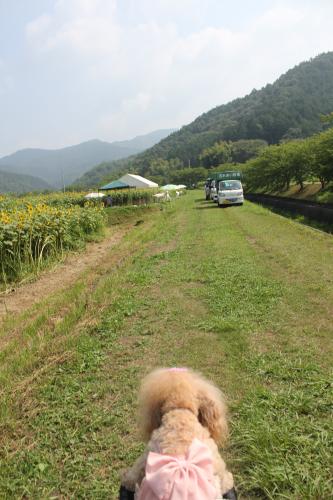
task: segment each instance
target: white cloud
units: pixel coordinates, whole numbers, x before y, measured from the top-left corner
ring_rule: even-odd
[[[99,15],[106,17],[112,16],[116,10],[117,2],[116,0],[56,0],[55,6],[55,10],[56,14],[61,16],[65,15],[72,18],[77,17],[89,17]]]
[[[42,52],[53,50],[72,50],[80,53],[85,56],[98,54],[98,57],[116,51],[118,48],[117,44],[121,30],[113,20],[116,5],[114,0],[105,1],[101,0],[58,0],[56,4],[53,16],[44,14],[40,16],[35,20],[27,24],[26,29],[26,34],[29,41],[36,49]]]
[[[51,16],[47,15],[48,14],[43,14],[27,24],[26,29],[26,34],[29,40],[30,39],[34,39],[38,37],[43,37],[47,36],[47,31],[51,23]]]
[[[109,138],[120,138],[161,126],[179,126],[191,120],[200,113],[229,100],[240,96],[273,80],[290,67],[321,52],[333,49],[333,32],[330,25],[333,14],[333,5],[325,0],[316,2],[280,1],[271,2],[273,6],[251,21],[237,29],[215,21],[214,25],[198,26],[193,29],[181,30],[178,24],[179,17],[185,24],[187,13],[197,18],[202,1],[195,0],[117,0],[57,0],[53,13],[43,15],[28,24],[26,31],[31,50],[42,58],[62,55],[67,61],[72,59],[81,69],[82,85],[100,97],[101,105],[93,118],[96,129],[92,136],[108,133]],[[125,23],[121,17],[124,1],[131,15],[131,22]]]

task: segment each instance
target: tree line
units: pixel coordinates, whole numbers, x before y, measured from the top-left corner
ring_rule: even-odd
[[[257,157],[250,160],[243,166],[243,170],[246,180],[247,189],[253,191],[258,190],[277,191],[281,191],[289,189],[290,185],[295,183],[299,185],[300,190],[303,190],[305,181],[314,181],[319,180],[323,189],[328,183],[333,180],[333,127],[323,132],[302,140],[293,140],[276,145],[269,146],[262,150]]]
[[[323,189],[333,178],[333,127],[325,131],[303,139],[284,139],[277,145],[268,145],[266,141],[262,140],[216,141],[213,145],[202,150],[194,167],[190,162],[186,163],[179,158],[164,159],[157,157],[146,163],[139,173],[161,185],[169,183],[179,184],[183,183],[189,186],[195,185],[208,177],[213,172],[224,170],[242,170],[246,183],[247,189],[251,191],[280,191],[287,190],[291,184],[298,184],[302,191],[305,182],[319,180]],[[138,173],[135,166],[128,167],[125,160],[121,160],[119,168],[114,170],[110,177],[107,164],[100,165],[95,177],[105,172],[101,182],[106,182],[117,178],[124,173],[124,166],[128,172]],[[321,121],[328,126],[333,125],[333,113],[321,116]]]
[[[223,141],[219,141],[215,143],[210,147],[203,149],[199,155],[197,161],[192,165],[190,159],[187,163],[178,158],[167,159],[158,158],[150,161],[143,170],[142,174],[161,185],[167,183],[183,183],[189,186],[194,185],[208,177],[214,171],[221,169],[235,169],[235,165],[242,163],[258,155],[261,150],[267,146],[267,142],[263,140],[240,140],[235,142]]]
[[[203,149],[199,157],[199,161],[195,167],[185,166],[179,158],[170,160],[154,159],[143,173],[160,184],[169,183],[184,183],[189,186],[194,185],[208,177],[213,172],[224,170],[242,170],[246,183],[247,189],[253,191],[257,190],[276,191],[288,190],[291,184],[298,184],[301,191],[306,181],[319,181],[323,190],[333,179],[333,127],[322,132],[311,136],[305,139],[284,139],[277,145],[269,145],[263,140],[242,140],[233,142],[223,141],[218,141],[210,147]],[[328,126],[333,125],[333,113],[321,116],[321,121]]]

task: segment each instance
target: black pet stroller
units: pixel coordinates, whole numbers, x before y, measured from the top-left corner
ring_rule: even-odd
[[[120,487],[119,496],[119,500],[134,500],[134,492],[132,492],[128,490],[123,486]],[[233,500],[237,500],[237,494],[235,488],[233,488],[227,492],[223,497],[225,499]]]

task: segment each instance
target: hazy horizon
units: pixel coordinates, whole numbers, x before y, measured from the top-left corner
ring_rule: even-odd
[[[139,134],[133,137],[130,137],[114,141],[108,141],[97,138],[93,138],[81,141],[78,143],[71,144],[63,146],[45,148],[41,147],[29,147],[21,148],[5,155],[0,156],[0,160],[7,156],[10,156],[16,152],[21,151],[33,149],[39,150],[38,149],[46,151],[56,151],[81,145],[81,144],[95,142],[104,142],[110,144],[116,144],[120,143],[120,144],[133,141],[133,140],[148,136],[157,132],[165,131],[169,131],[170,134],[179,129],[175,129],[169,128],[171,129],[160,129],[148,132],[145,134]]]
[[[258,0],[254,6],[245,1],[207,0],[204,5],[201,0],[140,0],[28,0],[0,0],[0,102],[2,113],[0,133],[0,158],[23,148],[58,149],[94,139],[110,142],[125,140],[160,129],[179,128],[210,109],[271,83],[290,68],[319,54],[333,49],[333,35],[331,27],[333,4],[330,0],[320,0],[314,3],[309,0]]]

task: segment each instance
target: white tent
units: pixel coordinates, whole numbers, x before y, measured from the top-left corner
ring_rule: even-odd
[[[118,180],[125,183],[132,187],[143,188],[157,188],[158,184],[142,177],[138,175],[132,174],[127,174],[123,176]]]
[[[183,185],[168,184],[161,187],[160,190],[166,191],[181,190],[187,187],[184,185]]]
[[[94,199],[103,197],[106,195],[103,193],[95,192],[91,192],[84,196],[85,199]]]

